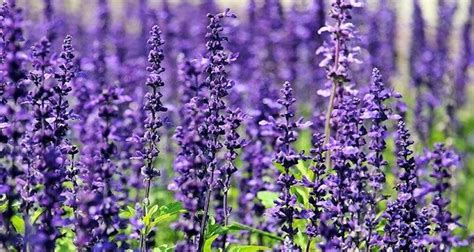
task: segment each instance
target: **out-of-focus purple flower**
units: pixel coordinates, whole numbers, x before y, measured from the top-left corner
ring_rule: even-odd
[[[459,56],[457,60],[457,64],[455,74],[455,83],[453,89],[454,95],[453,99],[455,108],[458,108],[466,104],[466,87],[469,82],[469,78],[468,71],[470,66],[474,64],[474,56],[473,47],[472,32],[474,24],[471,17],[474,17],[474,1],[471,0],[469,7],[468,17],[462,27],[461,38],[462,43]]]
[[[415,129],[417,134],[423,143],[426,144],[435,122],[435,109],[441,102],[442,97],[446,94],[446,85],[442,85],[447,74],[448,58],[447,59],[448,48],[444,38],[449,35],[451,28],[453,15],[456,8],[456,4],[447,7],[444,1],[438,1],[438,13],[441,18],[437,30],[437,47],[431,47],[427,42],[425,27],[426,26],[421,7],[418,0],[413,2],[414,11],[413,9],[412,41],[410,49],[409,63],[410,67],[411,83],[416,89],[416,102],[414,112],[416,120],[415,125]]]
[[[396,14],[391,3],[387,0],[379,1],[377,9],[370,18],[370,30],[368,33],[368,49],[372,66],[378,68],[386,78],[393,76],[397,67],[397,56],[395,40],[391,38],[395,38],[397,30],[396,25]]]
[[[57,22],[55,19],[55,14],[53,2],[52,0],[44,0],[43,3],[44,7],[43,8],[43,13],[44,17],[46,20],[46,36],[48,40],[52,42],[57,38],[57,34],[55,29],[57,28]]]
[[[174,161],[174,169],[176,174],[173,181],[168,188],[176,192],[175,196],[177,200],[181,201],[187,212],[182,215],[179,220],[174,226],[185,234],[185,240],[178,243],[177,250],[190,251],[196,250],[197,246],[196,239],[200,232],[200,226],[199,211],[204,210],[204,198],[201,196],[205,194],[206,186],[204,179],[206,168],[205,158],[206,143],[199,133],[199,128],[205,119],[203,111],[205,100],[200,76],[203,68],[202,62],[195,60],[191,61],[186,61],[181,64],[178,79],[182,81],[181,96],[183,104],[179,112],[182,118],[181,125],[176,128],[175,138],[179,146],[179,150]]]
[[[449,44],[447,39],[452,35],[454,16],[456,12],[458,4],[457,2],[451,2],[443,0],[439,0],[437,8],[438,16],[438,21],[435,40],[436,44],[435,52],[433,53],[434,57],[434,65],[430,66],[432,76],[429,78],[433,78],[433,88],[438,90],[433,90],[434,96],[438,99],[442,99],[442,95],[446,94],[447,91],[445,87],[445,78],[448,73],[450,65],[453,59],[449,58]]]
[[[263,230],[274,230],[274,220],[264,220],[262,217],[272,218],[272,216],[264,216],[265,209],[261,202],[256,198],[260,191],[274,191],[279,187],[273,183],[266,181],[265,177],[274,177],[277,172],[272,163],[273,155],[273,150],[277,136],[270,126],[264,123],[268,118],[275,118],[279,116],[280,105],[276,101],[278,98],[278,90],[273,89],[269,79],[263,76],[251,81],[259,85],[257,92],[251,92],[249,98],[250,102],[253,106],[247,110],[248,116],[246,122],[246,132],[249,143],[243,150],[243,159],[245,163],[244,169],[240,169],[238,175],[240,179],[239,186],[240,190],[239,199],[238,217],[244,224],[258,227]],[[255,222],[255,216],[260,220]]]

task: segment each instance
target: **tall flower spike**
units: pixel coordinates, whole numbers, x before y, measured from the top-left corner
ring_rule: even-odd
[[[154,168],[154,163],[159,153],[158,144],[160,140],[159,128],[163,125],[163,121],[159,114],[168,110],[161,103],[162,94],[161,94],[160,90],[164,85],[161,75],[165,70],[162,66],[161,67],[164,57],[162,46],[164,45],[159,27],[156,25],[152,27],[148,43],[150,50],[148,57],[149,67],[146,68],[149,73],[146,84],[151,90],[145,95],[146,99],[144,109],[147,113],[144,126],[145,130],[144,135],[142,138],[143,146],[140,156],[144,163],[142,170],[144,176],[145,190],[145,194],[143,212],[144,216],[146,215],[148,210],[150,189],[153,178],[160,175],[159,171]],[[145,234],[141,234],[140,248],[144,251],[146,251],[146,239]]]
[[[74,48],[72,46],[72,37],[69,35],[67,35],[63,43],[62,47],[63,49],[60,55],[61,63],[59,66],[60,72],[55,74],[55,78],[57,79],[58,83],[53,89],[57,96],[57,101],[53,104],[55,104],[55,113],[56,113],[54,125],[54,133],[55,137],[59,140],[65,136],[69,127],[67,121],[70,117],[69,104],[66,98],[72,90],[70,83],[75,76],[76,70],[74,63],[75,56],[74,52]]]
[[[301,160],[305,159],[302,153],[298,153],[291,145],[297,140],[298,130],[306,126],[303,122],[303,118],[294,121],[295,114],[293,106],[296,100],[293,96],[293,90],[289,82],[285,82],[281,91],[281,98],[277,101],[281,106],[279,118],[275,119],[270,118],[270,124],[278,134],[276,145],[276,151],[274,161],[281,165],[284,169],[278,178],[277,183],[282,189],[278,199],[275,201],[276,205],[271,211],[272,215],[276,218],[281,225],[281,229],[285,234],[285,241],[282,248],[286,251],[293,251],[301,249],[295,244],[294,237],[298,232],[298,229],[293,226],[293,222],[299,215],[299,211],[296,207],[296,197],[291,194],[291,189],[297,182],[291,171],[294,166]]]
[[[38,172],[35,178],[35,182],[42,185],[43,189],[38,191],[34,196],[38,202],[38,206],[46,210],[39,218],[39,221],[34,225],[36,228],[35,233],[26,237],[26,240],[30,241],[33,250],[44,248],[47,250],[53,250],[55,246],[56,240],[61,236],[58,228],[65,224],[63,217],[64,212],[62,208],[64,201],[63,193],[65,192],[63,184],[66,178],[67,156],[67,150],[61,148],[65,140],[63,135],[56,136],[54,133],[57,116],[62,113],[63,108],[55,107],[61,96],[57,96],[54,91],[47,76],[52,70],[52,65],[50,57],[50,43],[45,37],[32,47],[33,66],[35,70],[30,73],[30,79],[36,86],[32,94],[32,103],[35,113],[35,121],[31,141],[34,158],[32,165],[33,170]],[[28,206],[26,210],[26,216],[28,213]],[[34,187],[30,183],[28,186]]]
[[[397,164],[400,169],[399,174],[399,181],[396,186],[397,194],[397,198],[393,201],[388,203],[387,210],[382,214],[387,223],[384,228],[384,234],[383,238],[384,248],[390,248],[403,251],[416,250],[423,248],[426,244],[425,238],[428,233],[428,220],[426,214],[418,210],[418,199],[415,194],[415,192],[419,186],[417,171],[415,160],[412,156],[413,151],[409,149],[414,143],[410,138],[410,134],[403,120],[399,120],[398,124],[396,144],[397,152]]]
[[[365,223],[368,233],[366,239],[366,246],[370,247],[377,244],[380,239],[375,231],[378,224],[378,218],[376,218],[377,210],[376,206],[378,202],[384,199],[380,194],[386,181],[385,177],[384,170],[388,163],[383,157],[383,153],[386,149],[386,139],[388,130],[385,123],[390,117],[400,118],[391,114],[390,109],[384,104],[388,99],[392,97],[392,93],[384,87],[380,71],[374,67],[372,75],[372,82],[369,93],[364,96],[362,112],[361,118],[370,120],[370,128],[368,134],[370,138],[369,147],[370,151],[367,157],[368,163],[370,166],[368,182],[368,211],[366,215]]]
[[[324,223],[321,221],[324,214],[324,208],[321,206],[325,199],[324,198],[327,194],[326,187],[324,183],[325,174],[327,172],[325,164],[325,156],[324,135],[315,132],[312,137],[312,145],[313,147],[310,152],[313,165],[310,167],[313,172],[315,177],[314,182],[305,177],[303,177],[301,184],[311,189],[308,201],[313,208],[307,213],[310,221],[306,228],[306,233],[308,236],[308,241],[306,251],[310,251],[312,239],[313,239],[322,234],[324,230]]]
[[[325,131],[325,144],[328,144],[331,136],[331,118],[336,96],[337,89],[345,83],[350,82],[349,71],[349,67],[350,63],[356,63],[360,62],[355,58],[360,48],[356,47],[351,47],[350,42],[354,37],[354,25],[348,21],[352,18],[350,11],[353,8],[362,6],[362,4],[355,1],[343,0],[333,0],[331,6],[332,6],[329,15],[335,22],[335,24],[327,24],[318,31],[319,34],[327,31],[330,35],[330,43],[326,44],[318,49],[316,53],[324,55],[324,59],[321,61],[320,66],[326,68],[327,76],[331,83],[328,108],[326,112]],[[326,153],[326,161],[329,169],[331,161],[329,149]]]
[[[356,248],[363,242],[365,230],[362,225],[364,217],[367,211],[367,195],[366,186],[368,178],[366,161],[365,146],[365,136],[367,132],[362,122],[360,106],[360,100],[354,91],[349,89],[341,88],[338,97],[341,97],[335,105],[333,113],[334,119],[334,125],[337,130],[335,138],[328,147],[332,150],[331,158],[333,164],[329,169],[335,171],[329,173],[325,181],[331,196],[327,198],[324,205],[327,210],[327,214],[331,221],[329,229],[334,231],[324,233],[325,242],[324,247],[334,249],[351,250]]]
[[[216,186],[215,182],[218,162],[216,155],[222,149],[223,145],[221,138],[225,133],[225,120],[223,114],[226,108],[226,104],[224,99],[229,93],[229,89],[233,86],[233,82],[229,78],[225,67],[235,60],[234,55],[230,54],[226,52],[223,43],[229,39],[222,34],[223,28],[222,23],[222,19],[227,18],[235,18],[236,16],[227,9],[223,12],[216,15],[208,14],[209,24],[207,27],[206,42],[207,56],[209,62],[205,70],[207,77],[205,81],[205,85],[209,90],[208,106],[205,108],[204,113],[206,117],[205,121],[200,130],[202,136],[205,140],[207,145],[207,156],[206,181],[207,185],[205,198],[204,213],[202,217],[198,249],[201,250],[205,239],[204,234],[207,223],[211,195]]]
[[[450,201],[447,195],[449,194],[451,188],[450,181],[454,169],[459,166],[460,162],[459,156],[451,150],[447,148],[442,144],[436,144],[433,152],[429,153],[429,159],[431,160],[433,170],[431,176],[434,181],[429,190],[433,193],[433,198],[431,204],[433,208],[434,212],[431,219],[435,226],[433,230],[433,237],[430,241],[433,247],[433,251],[444,251],[449,250],[455,247],[467,245],[467,241],[462,240],[461,238],[453,234],[453,227],[460,226],[458,222],[459,218],[454,216],[449,210],[448,208]]]
[[[74,48],[72,46],[72,37],[68,34],[63,41],[62,50],[58,64],[59,70],[56,71],[55,76],[57,83],[53,88],[55,95],[52,101],[54,118],[53,127],[53,133],[55,141],[55,145],[58,146],[65,156],[70,154],[73,160],[65,163],[66,166],[71,164],[71,168],[67,173],[68,180],[75,185],[77,185],[75,179],[77,171],[74,167],[74,156],[78,153],[78,149],[70,143],[69,139],[66,138],[68,132],[70,128],[69,121],[73,117],[72,110],[70,110],[68,99],[68,95],[72,90],[71,83],[75,76],[77,70],[74,62],[75,58]],[[75,192],[76,188],[68,190],[72,193],[67,193],[68,204],[75,207],[74,200]]]
[[[224,226],[227,226],[229,223],[229,219],[232,208],[229,206],[228,197],[228,193],[230,189],[232,176],[237,170],[235,162],[238,156],[237,151],[243,147],[246,143],[241,137],[238,130],[242,123],[244,119],[244,115],[240,109],[228,109],[226,113],[226,123],[225,127],[226,129],[224,145],[226,149],[225,157],[226,163],[222,166],[221,177],[223,200],[223,206],[222,208],[223,212]],[[224,235],[222,241],[222,247],[225,252],[226,247],[226,243],[227,235]]]

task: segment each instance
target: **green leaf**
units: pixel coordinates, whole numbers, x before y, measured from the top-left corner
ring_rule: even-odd
[[[205,242],[203,246],[203,251],[206,252],[212,252],[212,244],[214,241],[215,240],[219,237],[219,234],[214,234],[216,235],[213,235],[209,237],[205,240]]]
[[[40,209],[42,208],[38,209],[33,213],[33,214],[30,219],[30,222],[32,225],[36,223],[36,222],[39,218],[45,211],[45,209]]]
[[[174,251],[175,247],[176,246],[170,245],[165,244],[163,245],[162,245],[153,249],[153,252],[170,252]]]
[[[153,220],[152,225],[153,226],[155,226],[170,219],[175,215],[177,214],[186,212],[186,210],[181,206],[183,205],[179,202],[174,202],[167,204],[160,207],[158,216]]]
[[[74,233],[71,229],[65,228],[61,230],[63,230],[63,234],[61,236],[56,242],[55,252],[61,252],[78,251],[74,243]]]
[[[304,204],[304,206],[308,206],[309,202],[309,193],[310,193],[308,188],[301,186],[294,186],[291,188],[292,194],[293,192],[296,196],[299,203]]]
[[[11,219],[11,222],[15,229],[17,233],[24,235],[25,233],[25,223],[23,219],[19,216],[17,215],[13,215]]]
[[[166,214],[159,216],[156,218],[155,218],[151,224],[151,226],[156,226],[162,223],[171,219],[172,219],[172,217],[176,214],[178,213],[169,213],[167,214]]]
[[[311,141],[312,137],[311,134],[312,134],[310,130],[303,130],[300,134],[296,143],[296,145],[297,149],[302,150],[307,150],[311,149]]]
[[[307,242],[306,235],[305,236],[303,232],[299,232],[295,235],[294,240],[294,241],[298,246],[302,247],[305,247]],[[306,219],[296,219],[295,221],[294,219],[293,225],[296,229],[301,230],[305,230],[306,225],[307,221]]]
[[[222,226],[218,224],[209,222],[208,225],[206,235],[206,239],[216,234],[219,235],[225,233],[224,231],[226,231],[223,226]]]
[[[251,245],[230,245],[229,249],[227,250],[230,252],[252,252],[269,251],[270,249],[270,248],[265,246]]]
[[[154,205],[147,211],[147,215],[151,216],[150,217],[150,218],[154,216],[156,212],[157,214],[158,210],[158,205]]]
[[[64,183],[63,181],[63,186],[67,189],[74,189],[74,185],[72,181],[65,181]]]
[[[275,162],[273,162],[273,164],[275,167],[276,168],[281,172],[285,171],[285,169],[282,164]]]
[[[261,202],[264,206],[266,208],[270,208],[274,206],[275,205],[275,201],[277,200],[279,195],[277,192],[265,191],[261,191],[257,193],[257,197]]]
[[[297,171],[303,176],[308,177],[308,178],[312,176],[311,172],[310,174],[310,169],[306,166],[305,162],[301,161],[299,161],[296,166]]]
[[[126,219],[129,219],[135,216],[136,214],[136,210],[130,206],[126,206],[126,209],[121,210],[119,214],[119,217]]]
[[[273,239],[281,241],[283,241],[284,240],[280,237],[274,234],[245,225],[240,223],[234,222],[227,226],[222,226],[218,224],[212,224],[208,225],[208,229],[206,237],[206,239],[210,239],[217,235],[218,236],[223,234],[236,232],[246,230],[244,231],[248,231],[252,233],[260,234],[263,236]]]
[[[8,201],[5,196],[5,199],[2,198],[4,197],[0,198],[0,213],[2,213],[6,211],[8,207]]]
[[[160,207],[159,210],[160,215],[166,214],[169,213],[175,213],[180,211],[184,209],[181,202],[173,202],[168,204],[167,204]]]
[[[284,239],[272,233],[264,231],[239,223],[237,223],[235,222],[226,227],[229,228],[227,229],[234,231],[239,231],[244,230],[249,231],[253,233],[260,234],[269,238],[281,241]]]

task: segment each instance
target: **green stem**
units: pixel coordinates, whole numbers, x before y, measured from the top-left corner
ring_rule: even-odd
[[[208,218],[209,207],[210,203],[210,199],[212,191],[212,182],[214,179],[214,169],[211,169],[209,187],[206,193],[205,204],[204,209],[204,213],[202,217],[200,228],[200,233],[198,247],[198,251],[202,251],[205,240],[205,231]]]
[[[228,192],[226,189],[224,192],[223,204],[224,212],[224,227],[228,226],[228,217],[229,219],[228,212]],[[226,250],[226,246],[227,234],[226,232],[223,236],[222,245],[222,251],[225,252]]]
[[[304,251],[309,252],[310,252],[311,242],[312,244],[312,240],[309,236],[308,239],[306,246],[306,250]]]
[[[145,181],[146,185],[145,186],[145,195],[143,203],[143,216],[144,218],[147,214],[147,211],[149,203],[149,199],[151,183],[151,179],[150,178],[146,178]],[[145,252],[146,250],[146,228],[147,230],[146,226],[144,230],[142,230],[140,237],[140,250],[141,252]]]
[[[337,76],[332,78],[332,86],[328,108],[326,112],[326,117],[324,135],[325,133],[324,146],[325,146],[329,143],[331,132],[331,124],[330,122],[334,106],[334,102],[338,84]],[[339,58],[341,43],[340,37],[338,33],[336,33],[335,53],[334,58],[334,63],[332,73],[337,73],[339,66]],[[331,164],[331,153],[329,147],[326,151],[326,168],[330,170]],[[337,25],[338,31],[342,24],[341,20],[338,20]]]

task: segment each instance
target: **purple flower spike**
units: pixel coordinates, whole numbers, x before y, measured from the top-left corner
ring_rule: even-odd
[[[305,126],[301,118],[298,120],[294,120],[295,114],[293,106],[296,100],[293,96],[293,90],[289,82],[285,82],[281,91],[281,98],[277,101],[281,106],[279,117],[275,119],[270,118],[270,125],[278,136],[276,143],[276,151],[274,161],[282,166],[283,170],[277,180],[277,184],[282,190],[278,198],[275,202],[276,206],[271,211],[273,217],[276,218],[281,227],[281,231],[285,234],[285,241],[282,247],[283,250],[290,251],[300,250],[294,242],[294,236],[298,233],[298,229],[293,226],[293,222],[299,215],[299,211],[296,207],[296,197],[291,192],[291,188],[298,183],[291,171],[293,167],[306,158],[302,153],[298,153],[291,145],[297,140],[298,134],[298,130]]]
[[[399,176],[399,181],[396,187],[397,193],[397,198],[393,201],[389,202],[386,210],[383,216],[387,223],[385,226],[383,240],[385,248],[389,248],[407,251],[420,249],[427,245],[428,227],[429,223],[427,213],[423,211],[419,211],[418,206],[419,200],[414,193],[419,187],[419,179],[417,176],[417,168],[415,164],[415,160],[412,156],[413,151],[409,149],[414,143],[410,138],[410,134],[403,120],[399,120],[398,124],[396,144],[397,148],[397,164],[400,169]]]

